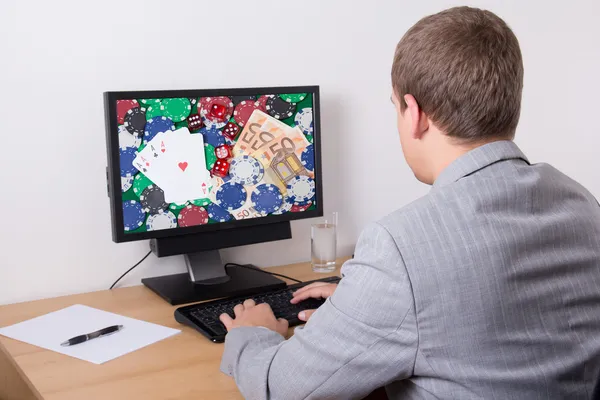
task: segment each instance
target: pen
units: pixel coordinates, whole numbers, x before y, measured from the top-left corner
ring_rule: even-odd
[[[113,326],[107,327],[94,332],[82,335],[76,336],[62,343],[61,342],[61,346],[70,346],[82,343],[87,341],[93,339],[100,337],[109,335],[117,332],[123,329],[123,325],[115,325]]]

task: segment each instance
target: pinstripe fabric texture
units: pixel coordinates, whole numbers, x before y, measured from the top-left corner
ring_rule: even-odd
[[[342,266],[343,279],[334,294],[292,338],[286,341],[278,334],[263,328],[237,328],[227,335],[221,370],[233,376],[246,399],[356,399],[385,384],[390,399],[590,399],[600,372],[600,207],[589,191],[547,164],[531,165],[513,142],[501,141],[481,146],[455,161],[438,178],[429,194],[366,228],[358,241],[354,259]]]

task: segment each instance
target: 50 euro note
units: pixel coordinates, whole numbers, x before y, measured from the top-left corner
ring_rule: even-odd
[[[233,150],[233,156],[237,157],[245,155],[249,155],[271,142],[281,135],[285,135],[289,127],[285,124],[265,113],[259,110],[255,110],[251,115],[238,138]]]

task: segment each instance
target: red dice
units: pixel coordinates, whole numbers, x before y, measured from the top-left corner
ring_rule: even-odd
[[[211,168],[211,172],[213,176],[217,176],[222,178],[227,177],[230,166],[229,162],[223,159],[218,159],[215,163],[212,169]]]
[[[223,119],[225,116],[227,109],[225,105],[217,103],[213,103],[210,110],[210,115],[215,118],[219,119]]]
[[[203,124],[202,120],[199,114],[190,114],[187,119],[188,125],[190,131],[195,131],[201,128],[202,128]]]
[[[233,156],[231,148],[229,145],[220,145],[222,146],[218,146],[215,150],[215,154],[217,158],[217,159],[221,159],[226,160],[232,157]]]
[[[240,130],[240,127],[236,124],[232,122],[228,122],[225,126],[222,131],[222,134],[232,140],[234,140],[238,134]]]

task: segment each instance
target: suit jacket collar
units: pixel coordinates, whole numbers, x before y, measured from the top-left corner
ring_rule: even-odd
[[[462,178],[472,174],[494,163],[511,159],[521,159],[528,163],[530,162],[514,142],[505,140],[486,144],[476,148],[461,156],[444,169],[433,184],[434,189],[457,181]]]

